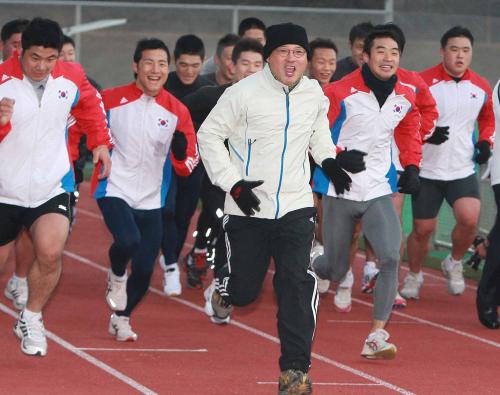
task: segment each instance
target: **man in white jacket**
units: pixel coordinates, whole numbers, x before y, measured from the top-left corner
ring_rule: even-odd
[[[246,78],[227,89],[199,130],[198,135],[200,153],[211,181],[226,191],[224,227],[226,233],[227,257],[228,265],[217,272],[215,284],[207,289],[205,310],[215,324],[229,323],[232,305],[241,306],[250,304],[258,295],[267,272],[270,258],[274,258],[276,273],[273,281],[278,303],[278,329],[281,345],[279,393],[311,394],[312,384],[307,374],[310,364],[311,345],[315,327],[318,298],[316,277],[309,268],[311,247],[314,235],[315,213],[309,179],[308,149],[310,148],[315,161],[322,166],[339,192],[349,188],[351,179],[337,162],[335,147],[331,139],[327,115],[329,104],[318,83],[303,76],[306,69],[309,46],[306,32],[301,26],[287,23],[269,27],[266,32],[267,41],[264,56],[269,61],[264,70]],[[223,144],[227,140],[229,152]]]

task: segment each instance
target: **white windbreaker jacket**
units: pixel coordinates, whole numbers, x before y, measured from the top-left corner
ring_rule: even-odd
[[[57,195],[74,190],[74,177],[67,140],[68,136],[68,117],[72,114],[87,135],[87,144],[91,150],[100,145],[111,147],[111,135],[107,126],[105,113],[100,95],[88,81],[81,66],[76,63],[58,61],[49,77],[40,104],[33,87],[24,75],[18,56],[13,56],[0,65],[0,98],[7,97],[15,100],[13,115],[10,122],[0,129],[0,203],[28,207],[38,207]]]
[[[292,90],[275,79],[267,65],[263,70],[242,80],[226,90],[199,130],[197,135],[201,157],[211,181],[227,192],[241,179],[256,181],[263,180],[264,184],[252,190],[261,201],[260,210],[254,217],[273,219],[279,218],[290,212],[301,208],[314,206],[309,182],[310,174],[308,159],[309,146],[315,162],[321,164],[324,159],[336,156],[335,147],[330,136],[327,115],[329,104],[317,81],[303,77],[297,86]],[[225,214],[244,215],[228,192],[225,203]],[[228,138],[229,152],[223,144]]]

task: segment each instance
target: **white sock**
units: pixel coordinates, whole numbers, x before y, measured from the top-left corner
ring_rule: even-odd
[[[121,276],[116,275],[111,269],[111,273],[112,277],[115,281],[122,282],[126,281],[127,279],[127,274],[126,270],[125,273]]]
[[[25,283],[27,282],[27,278],[25,277],[20,277],[16,276],[15,272],[12,276],[13,281],[18,282]]]
[[[450,255],[447,257],[449,258],[449,262],[451,262],[453,264],[461,264],[462,262],[462,260],[454,260],[452,256]]]
[[[23,318],[24,318],[27,320],[31,320],[43,317],[41,312],[33,312],[25,308],[22,313]]]

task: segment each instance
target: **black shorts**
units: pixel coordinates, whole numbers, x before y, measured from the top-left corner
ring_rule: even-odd
[[[65,216],[71,221],[70,193],[64,193],[54,197],[38,207],[30,208],[2,203],[0,203],[0,247],[16,239],[23,226],[29,229],[36,220],[43,215],[51,213],[57,213]]]
[[[444,198],[451,208],[457,200],[465,197],[480,198],[478,181],[476,175],[472,174],[466,178],[448,181],[435,180],[423,178],[419,178],[421,183],[419,193],[412,196],[412,211],[414,219],[432,219],[437,217]]]

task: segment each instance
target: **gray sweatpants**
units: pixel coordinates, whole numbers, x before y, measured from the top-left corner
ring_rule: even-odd
[[[401,241],[401,226],[390,195],[386,195],[372,200],[361,202],[326,196],[322,197],[323,211],[323,233],[324,255],[317,257],[314,261],[314,270],[320,278],[339,282],[345,275],[349,268],[349,257],[351,241],[356,223],[361,220],[363,232],[372,246],[379,261],[380,270],[374,291],[374,306],[373,319],[387,321],[390,315],[396,294],[398,282],[397,276],[400,256],[399,252]]]

